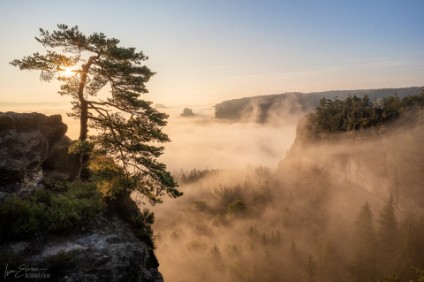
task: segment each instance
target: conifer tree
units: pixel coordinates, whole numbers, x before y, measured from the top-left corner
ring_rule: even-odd
[[[367,202],[361,209],[356,220],[356,225],[353,248],[354,246],[353,254],[353,258],[350,265],[350,270],[352,274],[354,281],[375,281],[377,276],[376,261],[376,257],[375,252],[377,251],[376,246],[376,238],[374,230],[372,213]]]
[[[397,264],[396,260],[398,255],[398,229],[397,222],[395,214],[395,209],[394,200],[392,195],[386,200],[382,209],[378,220],[379,224],[378,238],[379,244],[379,252],[378,250],[379,257],[378,262],[380,271],[384,277],[394,274],[397,270],[396,268]]]
[[[94,33],[87,36],[80,32],[78,26],[70,27],[61,23],[53,33],[40,28],[40,36],[35,39],[47,49],[45,54],[35,53],[20,60],[15,60],[10,63],[22,70],[41,70],[40,78],[48,82],[56,79],[62,82],[59,92],[60,95],[67,95],[73,98],[73,111],[71,115],[79,119],[80,123],[79,143],[80,147],[77,151],[81,160],[81,167],[77,177],[81,176],[81,172],[87,166],[88,160],[86,148],[94,147],[102,151],[115,161],[124,171],[128,180],[127,184],[128,190],[137,190],[147,197],[153,204],[159,202],[165,193],[172,197],[177,197],[182,194],[176,189],[177,185],[172,176],[166,169],[165,165],[156,160],[162,153],[164,148],[160,146],[155,146],[154,143],[162,143],[170,141],[167,135],[160,129],[167,124],[167,115],[151,107],[151,103],[140,98],[141,94],[148,93],[145,84],[154,73],[146,66],[141,63],[149,58],[141,52],[137,52],[135,48],[126,48],[119,46],[119,39],[109,38],[102,33]],[[108,93],[97,94],[104,89],[109,89]],[[95,130],[89,136],[89,127]]]

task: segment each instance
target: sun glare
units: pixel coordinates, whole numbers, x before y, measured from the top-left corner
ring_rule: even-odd
[[[70,77],[74,76],[75,74],[75,73],[71,68],[67,67],[62,71],[61,72],[61,76],[69,78]]]

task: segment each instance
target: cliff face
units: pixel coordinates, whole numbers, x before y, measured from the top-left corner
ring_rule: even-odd
[[[22,114],[10,112],[4,113],[0,112],[0,192],[15,192],[25,190],[30,190],[42,179],[42,171],[41,167],[43,162],[50,154],[55,144],[63,137],[67,130],[67,126],[63,123],[60,115],[47,116],[37,113],[32,113]]]
[[[372,128],[367,130],[338,133],[320,133],[313,130],[307,118],[304,118],[298,125],[296,139],[287,157],[281,162],[277,171],[278,178],[288,186],[297,187],[304,185],[319,185],[320,179],[325,178],[331,180],[331,185],[348,186],[361,191],[371,197],[382,199],[388,195],[392,194],[399,204],[410,207],[418,205],[420,200],[424,200],[424,193],[420,187],[424,187],[424,178],[421,172],[424,171],[424,131],[422,123],[415,123],[406,118],[381,128]]]
[[[158,265],[157,260],[152,249],[134,235],[130,227],[116,216],[99,217],[89,226],[82,227],[84,231],[79,233],[52,237],[53,238],[37,238],[37,240],[21,241],[0,245],[2,267],[2,271],[9,271],[5,278],[13,281],[19,278],[25,278],[32,277],[45,278],[49,281],[126,281],[160,282],[164,280],[157,269]],[[22,269],[22,264],[28,269],[19,273],[13,272]]]
[[[24,218],[37,219],[40,224],[42,216],[53,215],[53,205],[63,198],[65,194],[58,194],[54,197],[38,197],[36,202],[19,202],[19,199],[25,199],[41,192],[48,193],[58,193],[41,185],[41,179],[46,176],[68,175],[69,164],[72,160],[67,154],[67,149],[72,141],[64,135],[68,127],[62,121],[60,115],[48,116],[37,113],[23,114],[9,112],[0,114],[0,221],[22,223],[11,226],[0,225],[1,235],[29,232],[25,228],[36,230],[33,235],[17,241],[9,241],[16,237],[5,236],[9,242],[0,242],[0,268],[5,280],[20,281],[27,278],[54,281],[136,281],[157,282],[164,281],[158,270],[159,265],[151,245],[135,234],[139,231],[129,224],[116,210],[103,209],[85,223],[77,226],[77,230],[49,233],[42,230]],[[60,207],[56,206],[54,211],[59,213],[71,221],[76,220],[81,216],[71,202],[79,200],[83,205],[87,191],[83,191],[67,201],[61,200]],[[57,215],[57,220],[62,220],[59,224],[71,224]],[[19,205],[10,205],[10,199]]]

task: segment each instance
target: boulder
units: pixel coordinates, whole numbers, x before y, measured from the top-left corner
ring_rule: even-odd
[[[17,192],[22,192],[31,190],[41,181],[42,175],[41,165],[50,154],[56,143],[63,137],[67,130],[67,125],[62,122],[62,117],[58,115],[47,116],[39,113],[28,113],[0,112],[0,193]]]
[[[77,171],[78,171],[80,162],[79,158],[76,155],[68,153],[68,150],[74,141],[73,141],[67,136],[63,136],[55,145],[52,149],[50,154],[46,160],[43,163],[42,167],[44,175],[47,177],[66,180],[71,180],[75,179]]]

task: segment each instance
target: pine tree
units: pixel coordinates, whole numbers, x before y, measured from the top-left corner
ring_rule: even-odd
[[[176,189],[177,185],[170,173],[166,170],[166,166],[155,159],[161,155],[164,148],[160,146],[154,146],[153,143],[162,143],[170,141],[168,136],[160,129],[167,124],[167,115],[159,112],[151,107],[151,102],[140,99],[140,94],[149,93],[145,85],[154,73],[146,66],[141,63],[149,58],[141,52],[136,52],[135,48],[128,48],[120,47],[118,39],[106,37],[103,33],[94,33],[88,36],[80,32],[78,26],[72,27],[62,24],[53,33],[40,28],[40,36],[35,39],[47,49],[45,54],[35,53],[20,60],[15,60],[10,63],[22,70],[41,70],[41,79],[49,82],[56,79],[63,83],[58,94],[72,96],[73,111],[71,115],[80,120],[79,147],[75,150],[80,157],[81,167],[77,176],[79,179],[88,163],[88,157],[87,148],[94,147],[111,158],[122,167],[128,179],[128,190],[137,190],[147,197],[153,204],[159,202],[165,193],[172,197],[177,197],[182,194]],[[101,90],[109,87],[109,95],[103,98],[104,94],[97,95]],[[93,134],[89,136],[89,127],[94,129]]]
[[[353,257],[349,268],[355,282],[356,281],[375,281],[377,276],[376,262],[376,258],[375,254],[376,250],[376,238],[374,230],[372,213],[367,202],[361,209],[357,217],[355,233],[353,244],[354,249],[353,253]]]
[[[398,255],[398,239],[399,235],[396,217],[395,212],[394,200],[392,195],[386,200],[386,201],[380,213],[379,220],[378,219],[379,225],[378,237],[379,245],[378,260],[379,268],[383,277],[387,277],[390,275],[394,274],[398,271],[396,268],[397,264],[396,260]]]

